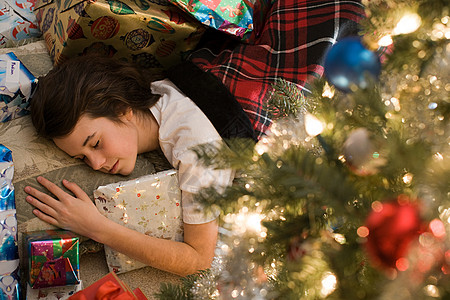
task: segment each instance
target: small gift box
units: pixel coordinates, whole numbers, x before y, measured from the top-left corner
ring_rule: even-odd
[[[27,68],[20,61],[13,52],[0,55],[0,122],[5,122],[25,115],[29,113],[29,101],[37,85],[37,80]]]
[[[79,276],[79,237],[67,230],[45,230],[41,231],[29,232],[24,234],[24,244],[27,248],[28,262],[28,284],[34,289],[54,286],[71,285],[80,283]]]
[[[76,285],[59,286],[55,287],[50,287],[38,289],[33,289],[28,284],[26,295],[26,300],[65,300],[84,288],[81,280],[80,283]]]
[[[100,187],[94,191],[94,197],[96,205],[100,212],[108,218],[131,229],[141,232],[150,236],[181,241],[183,240],[183,226],[181,210],[181,192],[179,188],[177,170],[168,170],[153,174],[143,176],[134,180],[124,181]],[[144,264],[133,259],[106,246],[105,251],[107,263],[110,271],[118,273],[121,273],[144,267]]]
[[[98,0],[94,1],[72,0],[37,0],[35,12],[38,22],[52,59],[55,65],[61,63],[71,57],[93,53],[137,63],[143,67],[160,69],[167,68],[180,62],[198,43],[205,30],[204,26],[189,15],[184,15],[182,11],[165,1],[114,1]]]
[[[147,299],[140,289],[131,290],[128,285],[118,278],[115,273],[111,272],[86,288],[78,292],[72,296],[67,299],[74,300],[89,300],[106,299],[115,300],[113,299],[122,300],[147,300]]]
[[[11,47],[16,46],[17,42],[29,40],[33,38],[37,38],[42,35],[38,27],[35,16],[33,12],[35,0],[0,0],[0,47]]]

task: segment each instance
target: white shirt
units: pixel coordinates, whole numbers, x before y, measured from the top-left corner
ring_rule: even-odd
[[[201,188],[212,186],[221,189],[231,184],[234,177],[234,172],[228,169],[222,170],[217,170],[204,166],[198,161],[197,156],[190,148],[201,144],[222,142],[222,139],[210,121],[189,97],[185,96],[168,78],[151,84],[152,92],[161,96],[157,103],[149,109],[159,125],[159,142],[162,151],[172,166],[178,170],[179,183],[182,194],[182,200],[183,222],[190,224],[200,224],[209,222],[217,218],[218,212],[205,215],[202,205],[194,200],[195,195]]]

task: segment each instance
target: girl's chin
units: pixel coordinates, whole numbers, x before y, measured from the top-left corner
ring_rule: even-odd
[[[134,169],[135,165],[136,164],[132,164],[134,165],[129,168],[122,168],[117,171],[116,174],[120,174],[121,175],[126,176],[132,173]]]
[[[122,176],[126,176],[130,174],[131,174],[132,170],[130,171],[120,171],[116,174],[124,175]]]

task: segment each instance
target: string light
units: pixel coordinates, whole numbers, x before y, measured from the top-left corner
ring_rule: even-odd
[[[412,33],[413,32],[417,30],[420,26],[422,22],[422,21],[419,15],[415,13],[406,13],[400,20],[397,24],[393,31],[393,35],[406,34]]]
[[[334,88],[329,85],[327,81],[324,86],[322,96],[325,97],[330,98],[330,99],[334,97],[335,92]]]
[[[252,212],[248,212],[248,207],[243,207],[238,214],[229,214],[224,217],[224,221],[230,224],[233,224],[233,232],[234,232],[240,235],[249,234],[255,235],[261,237],[266,237],[266,228],[262,226],[261,222],[265,217],[264,215]]]
[[[378,40],[378,46],[381,47],[386,47],[392,44],[393,42],[392,36],[388,34],[389,35],[386,35],[382,37]]]
[[[312,137],[316,136],[322,133],[324,128],[324,127],[321,121],[314,116],[314,115],[307,113],[305,116],[305,129],[308,135]]]
[[[337,280],[336,276],[332,273],[331,272],[327,272],[324,276],[321,282],[322,286],[321,290],[321,294],[324,298],[325,297],[331,294],[336,288]]]

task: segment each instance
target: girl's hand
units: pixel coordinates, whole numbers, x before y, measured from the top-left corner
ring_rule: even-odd
[[[99,222],[104,218],[99,212],[95,205],[84,191],[75,183],[63,179],[63,185],[76,196],[70,195],[53,183],[40,176],[36,180],[57,198],[57,199],[38,190],[29,186],[24,187],[25,192],[29,194],[26,198],[26,201],[38,209],[33,209],[33,214],[42,220],[52,225],[69,230],[84,236],[91,238],[94,229],[99,227]]]

